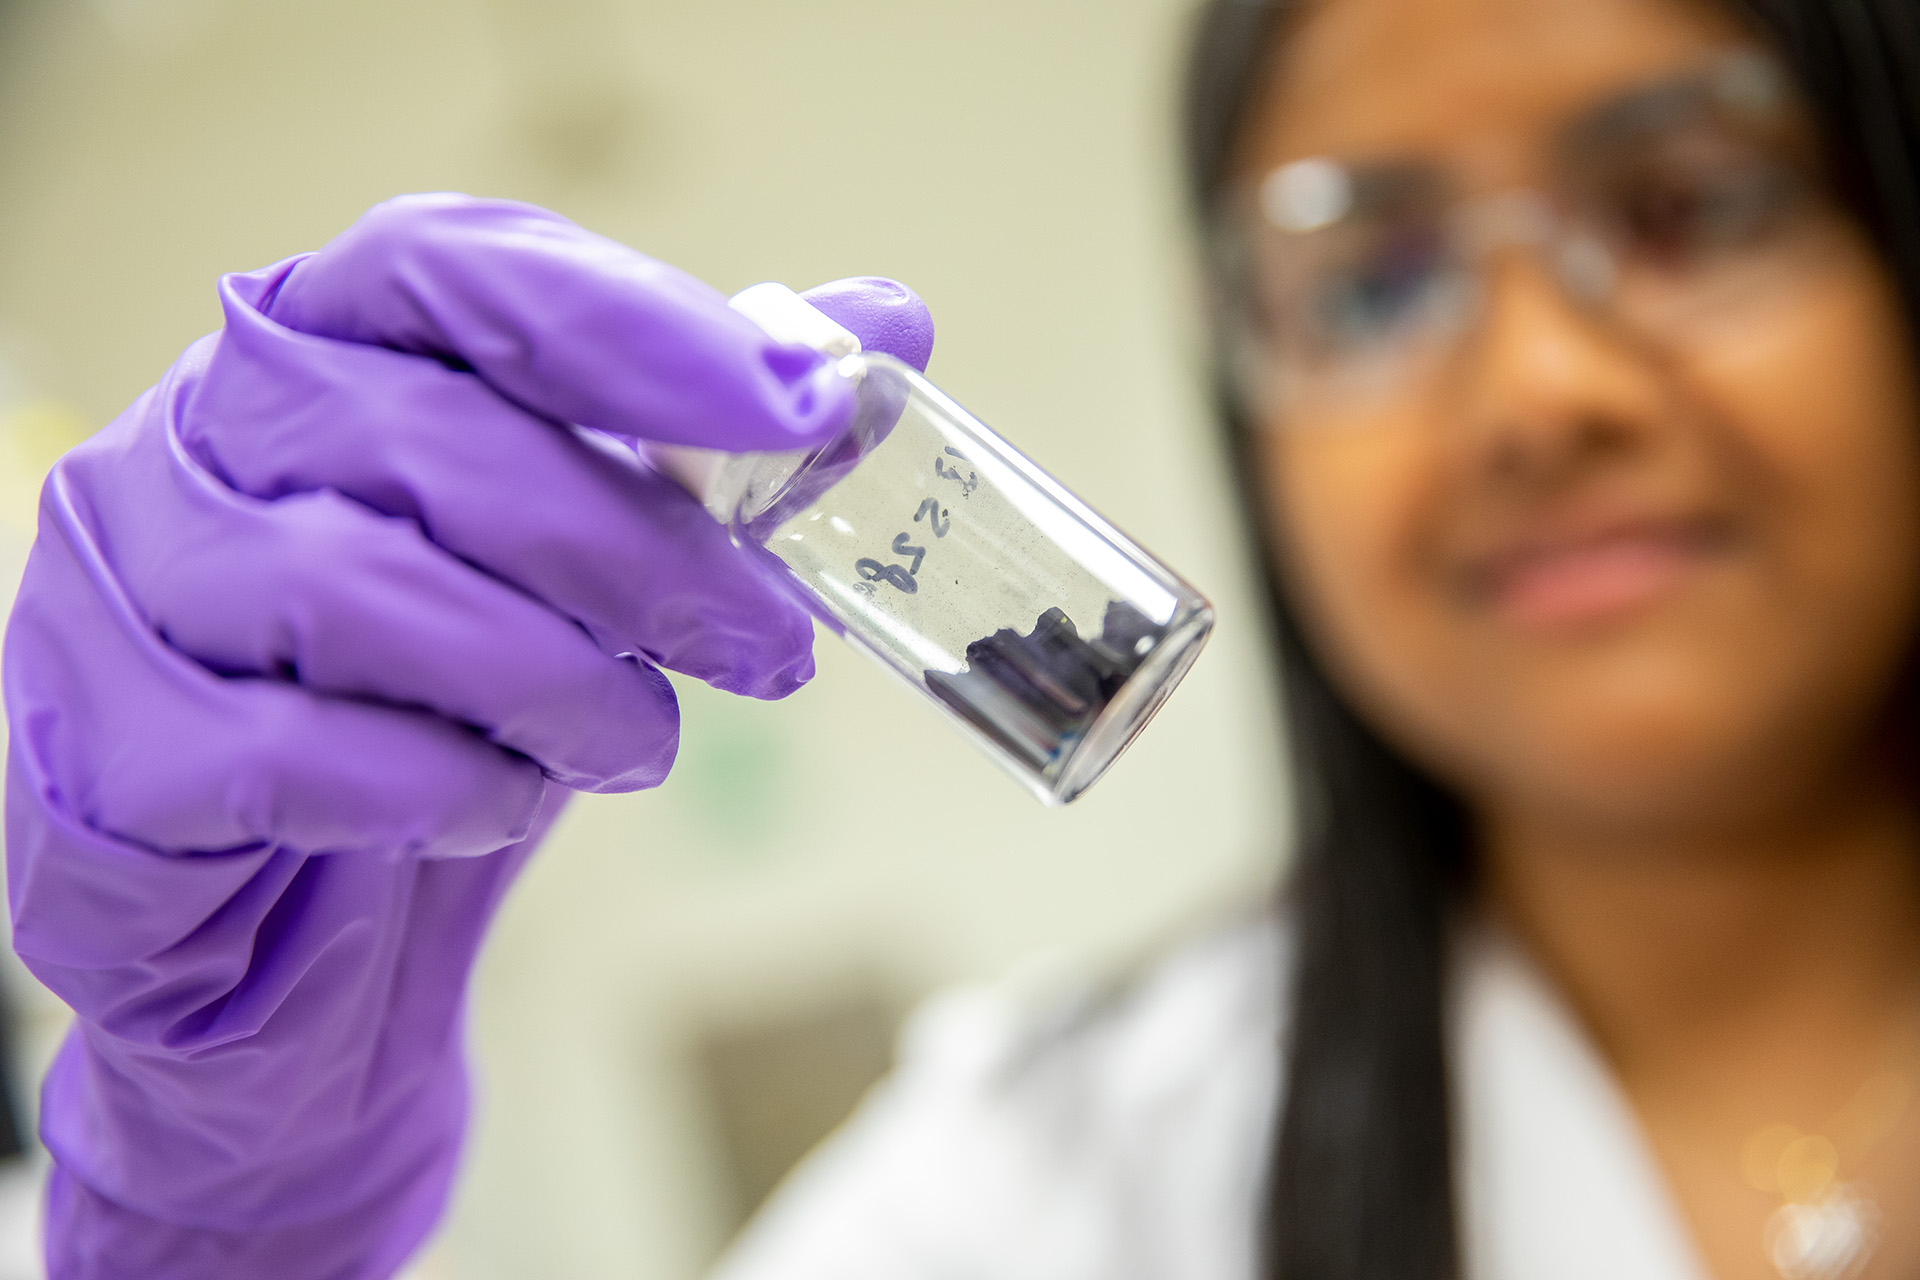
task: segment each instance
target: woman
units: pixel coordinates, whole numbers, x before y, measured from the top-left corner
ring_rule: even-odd
[[[1309,18],[1216,5],[1194,78],[1193,178],[1204,208],[1226,218],[1236,180],[1270,173],[1268,213],[1328,155],[1393,162],[1370,170],[1383,210],[1349,228],[1269,237],[1255,275],[1257,371],[1243,379],[1242,470],[1268,520],[1285,661],[1315,814],[1305,843],[1288,1097],[1267,1204],[1270,1264],[1278,1274],[1442,1275],[1455,1248],[1449,1188],[1438,987],[1443,902],[1495,916],[1555,980],[1622,1085],[1708,1271],[1728,1275],[1844,1274],[1869,1251],[1847,1233],[1879,1216],[1878,1275],[1912,1272],[1917,1129],[1899,1105],[1914,1075],[1914,930],[1905,676],[1912,627],[1908,529],[1912,505],[1911,310],[1920,293],[1916,260],[1912,14],[1889,6],[1760,3],[1735,6],[1326,5]],[[1537,241],[1544,231],[1498,193],[1540,184],[1586,220],[1524,254],[1483,245],[1471,337],[1445,319],[1450,272],[1404,241],[1352,248],[1361,235],[1424,235],[1432,198],[1407,189],[1436,175],[1493,244]],[[1837,1171],[1823,1141],[1778,1150],[1786,1120],[1815,1136],[1831,1122],[1857,1129]],[[1772,115],[1769,66],[1746,53],[1764,51],[1797,82],[1804,106]],[[1586,234],[1609,244],[1611,281],[1583,279]],[[1847,1207],[1847,1179],[1877,1183],[1880,1213]],[[1289,46],[1263,66],[1238,52],[1263,37]]]
[[[1195,83],[1194,175],[1213,245],[1242,474],[1272,567],[1306,817],[1296,886],[1282,913],[1190,949],[1126,992],[1043,1018],[965,1000],[918,1028],[902,1072],[803,1170],[722,1270],[726,1276],[1897,1276],[1920,1264],[1920,1112],[1906,1102],[1920,1063],[1920,820],[1909,792],[1907,670],[1920,594],[1920,440],[1912,348],[1915,109],[1896,78],[1920,57],[1907,9],[1828,0],[1727,9],[1680,0],[1323,0],[1294,9],[1216,2],[1205,11]],[[8,642],[10,877],[19,950],[81,1017],[45,1088],[54,1276],[386,1276],[441,1211],[461,1129],[460,994],[485,920],[567,787],[652,785],[670,764],[676,715],[655,664],[770,697],[807,677],[806,623],[613,436],[750,448],[824,439],[845,419],[845,392],[817,360],[764,342],[697,284],[537,211],[437,197],[385,205],[322,252],[223,283],[227,326],[55,473]],[[924,362],[931,328],[903,288],[869,280],[817,296],[864,340]]]
[[[1905,13],[1826,4],[1743,12],[1671,3],[1329,0],[1292,9],[1217,3],[1206,12],[1193,88],[1193,180],[1213,238],[1228,397],[1246,490],[1267,534],[1306,819],[1288,921],[1200,947],[1118,1002],[959,1074],[930,1051],[801,1176],[737,1255],[735,1276],[938,1274],[998,1275],[1414,1277],[1911,1275],[1920,1264],[1920,1119],[1907,1101],[1920,1059],[1920,949],[1907,666],[1914,637],[1917,421],[1910,326],[1913,107],[1882,79],[1920,51]],[[1267,973],[1289,969],[1277,1027]]]

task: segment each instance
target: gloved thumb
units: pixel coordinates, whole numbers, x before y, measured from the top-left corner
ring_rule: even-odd
[[[864,350],[885,352],[923,372],[931,356],[935,329],[929,312],[919,296],[902,283],[883,277],[858,277],[829,282],[805,291],[801,297],[858,337]]]

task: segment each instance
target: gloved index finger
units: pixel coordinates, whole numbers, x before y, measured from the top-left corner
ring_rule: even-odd
[[[787,449],[821,443],[846,424],[852,413],[852,390],[824,356],[804,346],[774,342],[750,320],[730,309],[720,292],[685,273],[532,205],[453,195],[404,196],[376,206],[334,241],[292,267],[261,307],[274,321],[301,332],[441,358],[466,366],[501,394],[541,416],[653,441],[738,451]]]

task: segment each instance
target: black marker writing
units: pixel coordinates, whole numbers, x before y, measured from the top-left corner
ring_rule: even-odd
[[[897,564],[888,565],[870,558],[861,558],[855,565],[857,573],[868,582],[884,581],[906,594],[917,593],[917,583],[912,570]]]
[[[932,463],[935,474],[941,478],[955,481],[961,485],[962,497],[969,497],[979,483],[976,472],[968,471],[963,474],[959,467],[948,467],[937,455]],[[944,452],[962,462],[966,461],[965,456],[952,447],[947,447]]]
[[[916,575],[926,554],[926,548],[910,545],[908,541],[910,535],[904,532],[897,535],[892,544],[892,550],[897,556],[912,556],[912,566],[906,571],[911,575]]]
[[[950,513],[942,510],[937,500],[933,498],[927,498],[922,501],[913,518],[916,523],[926,519],[935,537],[944,539],[951,526]]]

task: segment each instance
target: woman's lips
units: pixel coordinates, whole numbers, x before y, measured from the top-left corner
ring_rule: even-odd
[[[1723,548],[1726,540],[1719,531],[1705,524],[1662,523],[1620,527],[1584,536],[1539,543],[1489,559],[1470,575],[1477,589],[1472,593],[1497,614],[1528,629],[1555,630],[1603,621],[1634,609],[1668,592]]]

